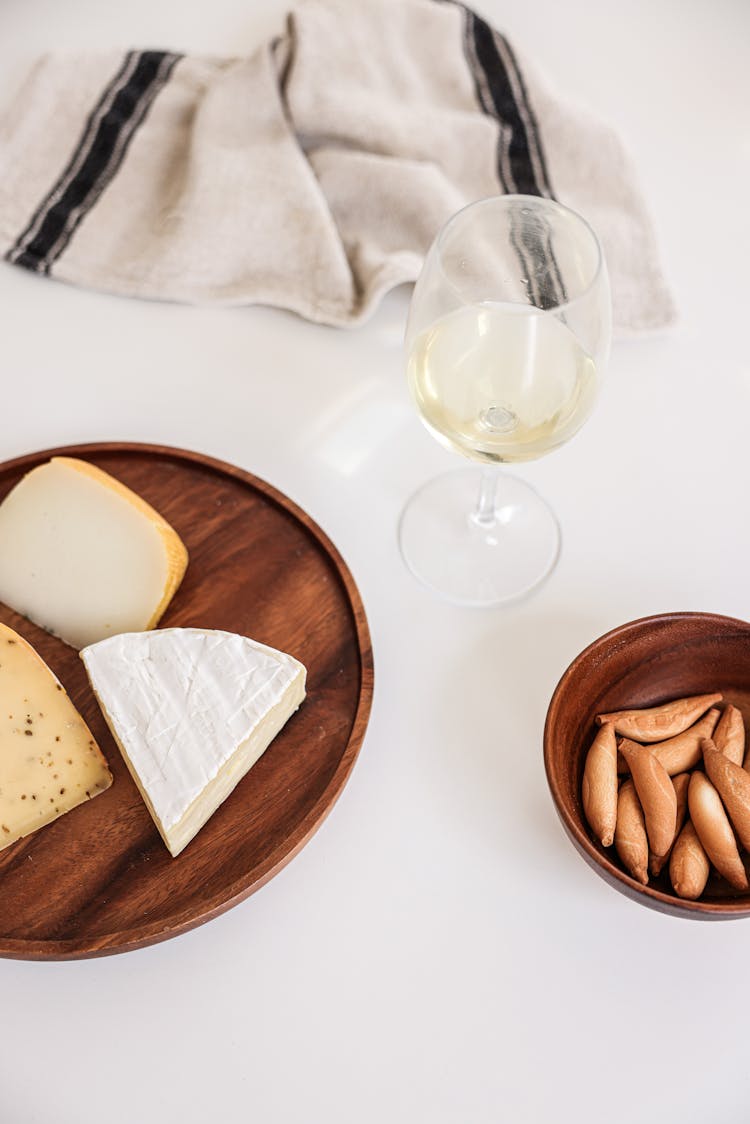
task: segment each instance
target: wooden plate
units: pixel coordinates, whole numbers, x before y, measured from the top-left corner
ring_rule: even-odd
[[[164,940],[212,918],[248,896],[288,862],[318,827],[340,792],[355,761],[367,725],[373,686],[372,654],[365,613],[355,583],[336,549],[308,516],[278,491],[242,470],[195,453],[148,445],[112,443],[70,447],[32,454],[0,465],[0,499],[32,468],[55,455],[79,456],[113,474],[153,505],[177,530],[191,554],[186,577],[160,624],[164,626],[197,626],[238,632],[293,654],[308,667],[308,697],[268,750],[178,858],[169,855],[113,741],[93,694],[77,652],[0,603],[0,619],[28,639],[64,684],[100,744],[115,777],[111,789],[0,853],[0,956],[29,959],[78,958],[120,952]]]

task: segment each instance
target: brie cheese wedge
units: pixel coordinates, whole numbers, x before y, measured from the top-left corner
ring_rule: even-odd
[[[117,635],[83,649],[80,654],[107,722],[158,829],[173,857],[178,854],[192,839],[268,746],[305,697],[306,669],[291,656],[237,634],[194,628],[176,628]]]
[[[173,528],[152,507],[122,483],[90,463],[75,458],[57,457],[31,470],[0,503],[0,600],[77,649],[116,633],[154,628],[183,579],[188,559],[186,548]]]

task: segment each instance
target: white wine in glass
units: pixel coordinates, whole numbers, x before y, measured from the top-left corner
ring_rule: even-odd
[[[551,572],[559,553],[560,533],[554,514],[530,486],[511,476],[498,476],[497,465],[541,457],[570,439],[591,414],[607,358],[610,334],[610,302],[606,268],[597,238],[582,218],[551,200],[525,196],[502,196],[470,205],[450,220],[429,252],[413,295],[406,338],[409,386],[423,422],[439,441],[466,457],[494,468],[453,472],[427,484],[407,505],[400,523],[400,545],[407,564],[424,583],[456,602],[478,605],[498,604],[526,593]]]

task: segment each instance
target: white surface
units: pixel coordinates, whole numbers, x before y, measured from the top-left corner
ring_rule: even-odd
[[[189,935],[127,956],[68,964],[0,963],[4,1021],[0,1117],[9,1124],[254,1121],[265,1124],[495,1123],[737,1121],[747,1118],[748,921],[713,925],[663,917],[616,894],[585,866],[561,832],[547,792],[541,757],[542,726],[551,690],[571,658],[590,640],[616,624],[653,611],[700,609],[750,617],[745,454],[750,385],[747,343],[749,5],[735,2],[484,0],[481,8],[532,54],[561,89],[593,107],[623,131],[639,166],[683,319],[669,334],[616,343],[606,392],[593,418],[568,447],[520,471],[553,503],[563,526],[563,556],[549,583],[527,603],[490,613],[455,609],[432,598],[405,572],[394,534],[400,507],[417,484],[458,462],[423,431],[407,399],[400,344],[408,294],[393,294],[370,325],[353,332],[324,330],[269,310],[216,311],[143,304],[84,293],[2,267],[3,458],[56,443],[100,439],[153,440],[202,450],[249,468],[285,491],[319,520],[347,557],[364,596],[373,635],[377,685],[370,729],[349,785],[320,832],[286,870],[241,906]],[[51,47],[136,45],[237,52],[272,28],[283,4],[217,0],[210,3],[5,0],[0,17],[0,78],[8,90],[34,52]]]

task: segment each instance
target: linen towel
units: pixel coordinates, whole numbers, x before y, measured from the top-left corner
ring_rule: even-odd
[[[0,251],[6,260],[43,275],[128,296],[202,303],[275,305],[328,325],[348,325],[367,318],[386,289],[416,279],[429,244],[443,223],[467,202],[505,192],[551,196],[581,212],[599,233],[610,270],[616,327],[625,330],[659,328],[673,319],[673,305],[659,265],[652,229],[626,153],[613,130],[556,97],[502,36],[466,6],[445,0],[310,0],[290,14],[286,34],[244,58],[191,57],[153,49],[77,57],[47,55],[37,63],[0,126]]]

